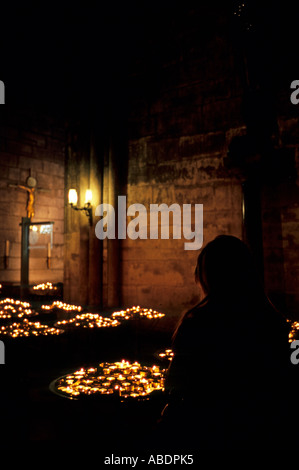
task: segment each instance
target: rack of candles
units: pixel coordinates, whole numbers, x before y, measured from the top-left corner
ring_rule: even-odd
[[[139,306],[133,306],[133,307],[123,310],[112,313],[111,317],[116,318],[120,320],[127,320],[140,318],[153,319],[163,318],[166,315],[155,310],[146,308],[142,308]]]
[[[290,343],[296,339],[299,339],[299,322],[293,322],[291,325],[291,329],[289,333],[289,341]]]
[[[20,319],[24,317],[33,316],[38,314],[31,307],[30,303],[12,299],[10,298],[6,298],[0,301],[0,319],[9,319],[16,318]]]
[[[40,291],[51,290],[57,290],[57,287],[55,286],[50,282],[45,282],[47,283],[36,284],[38,285],[33,286],[33,290]]]
[[[161,359],[165,360],[172,361],[174,355],[174,351],[173,353],[172,349],[166,349],[158,353],[158,355]]]
[[[129,398],[148,399],[150,394],[156,390],[163,390],[165,370],[156,365],[148,366],[143,366],[137,362],[131,363],[128,361],[123,360],[119,362],[110,363],[106,362],[100,363],[96,368],[82,368],[74,372],[57,379],[50,385],[50,389],[54,392],[72,399],[76,399],[92,395],[109,395],[113,397],[119,397],[122,401]]]
[[[79,313],[82,309],[82,307],[61,302],[62,301],[55,301],[50,305],[43,305],[42,304],[41,309],[50,311],[54,309],[57,309],[70,312],[70,311],[73,312],[78,311]]]
[[[54,335],[58,335],[64,332],[63,330],[52,327],[42,324],[39,322],[31,322],[27,319],[20,322],[16,322],[9,324],[0,327],[0,336],[8,336],[12,338],[23,337],[41,336]]]
[[[83,313],[77,315],[73,318],[66,320],[62,320],[55,323],[55,326],[62,328],[82,327],[83,328],[95,328],[114,327],[120,325],[120,323],[118,320],[100,316],[99,314],[87,313]]]

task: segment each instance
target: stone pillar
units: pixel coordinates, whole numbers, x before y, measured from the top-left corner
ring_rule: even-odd
[[[92,226],[89,226],[89,270],[88,274],[89,282],[89,304],[102,306],[103,302],[102,282],[103,280],[102,268],[103,258],[103,242],[95,237],[95,228],[94,213],[97,206],[103,202],[103,145],[101,137],[97,133],[95,127],[91,132],[90,143],[89,166],[89,187],[92,191],[93,201],[93,222]]]
[[[65,265],[64,296],[67,301],[87,306],[100,305],[102,301],[102,242],[96,238],[94,229],[95,223],[94,216],[95,208],[102,202],[102,156],[99,144],[100,136],[96,136],[96,129],[88,124],[84,126],[80,121],[76,125],[72,124],[69,128],[69,137],[66,168],[66,184],[65,235],[66,239],[65,250]],[[93,215],[92,226],[83,211],[75,211],[68,206],[67,199],[68,190],[73,187],[78,191],[78,206],[84,206],[86,189],[92,189],[92,211]]]
[[[120,242],[117,237],[118,227],[117,222],[118,200],[119,191],[120,187],[119,182],[118,163],[118,152],[114,142],[110,141],[109,149],[108,170],[108,203],[114,207],[115,211],[115,215],[116,239],[109,239],[107,243],[107,307],[115,307],[120,305],[121,301],[120,279],[121,275],[120,258]]]
[[[126,104],[123,99],[125,94],[118,93],[111,102],[111,113],[108,117],[108,129],[107,134],[109,135],[108,146],[106,153],[105,169],[104,174],[104,193],[103,202],[107,202],[113,206],[115,210],[115,218],[116,238],[113,240],[104,240],[104,273],[103,286],[106,291],[103,295],[105,303],[108,307],[117,307],[122,305],[122,263],[121,259],[122,241],[118,239],[118,222],[117,218],[118,210],[118,196],[127,194],[128,152],[127,121],[126,110]]]
[[[29,284],[29,252],[28,248],[29,242],[29,230],[30,218],[26,217],[22,217],[22,221],[21,226],[22,226],[21,247],[21,299],[25,298],[28,292]]]

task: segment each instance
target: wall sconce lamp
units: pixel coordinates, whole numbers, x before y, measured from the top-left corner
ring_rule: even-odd
[[[85,199],[85,203],[83,207],[77,207],[78,197],[76,189],[70,189],[68,193],[68,201],[72,209],[79,211],[84,211],[86,215],[89,219],[89,224],[92,225],[92,207],[91,203],[92,199],[92,191],[89,189],[86,190]]]

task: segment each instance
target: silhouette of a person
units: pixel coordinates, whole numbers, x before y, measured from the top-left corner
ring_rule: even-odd
[[[289,328],[286,320],[272,305],[266,296],[260,282],[249,250],[241,240],[232,236],[219,236],[205,246],[198,257],[195,276],[204,294],[203,300],[184,315],[173,336],[173,346],[174,356],[168,370],[165,384],[168,400],[168,404],[162,414],[161,427],[170,433],[172,445],[201,449],[258,449],[277,448],[277,444],[284,448],[285,423],[290,410],[286,407],[288,390],[290,355],[288,339]]]

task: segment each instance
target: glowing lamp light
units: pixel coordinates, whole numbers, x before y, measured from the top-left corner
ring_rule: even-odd
[[[85,204],[91,204],[92,200],[92,191],[89,189],[87,189],[85,195]]]
[[[77,211],[84,211],[85,215],[87,216],[89,220],[89,224],[92,225],[92,207],[91,203],[92,199],[92,191],[89,189],[86,190],[85,199],[85,203],[83,207],[77,207],[78,197],[76,189],[70,188],[68,194],[68,201],[71,208]]]
[[[69,189],[68,196],[68,200],[69,204],[74,205],[76,205],[78,200],[78,197],[76,189]]]

